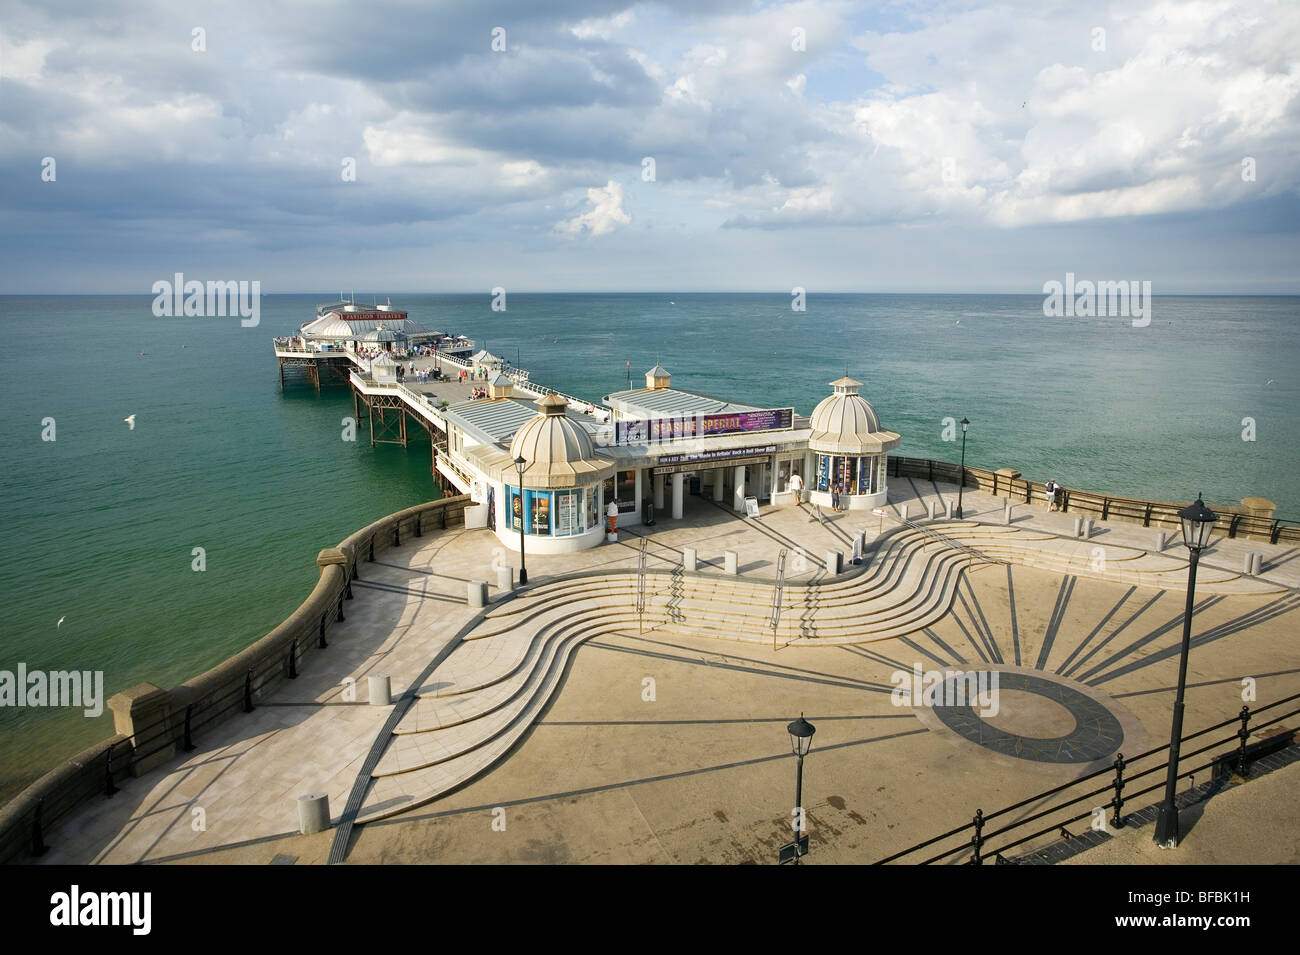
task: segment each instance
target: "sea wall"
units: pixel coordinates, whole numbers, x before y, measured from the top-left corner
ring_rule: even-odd
[[[946,482],[971,487],[1016,502],[1045,502],[1045,484],[1022,478],[1018,470],[1005,468],[994,471],[967,465],[963,471],[960,465],[948,462],[890,455],[888,467],[889,476]],[[1180,532],[1178,513],[1187,503],[1155,501],[1117,496],[1076,489],[1064,489],[1063,510],[1098,519],[1138,524]],[[1275,505],[1261,498],[1247,497],[1240,505],[1206,504],[1219,516],[1214,532],[1230,538],[1240,537],[1277,543],[1300,542],[1300,526],[1284,523],[1274,518]]]
[[[353,580],[363,579],[365,564],[379,554],[410,539],[465,524],[465,507],[478,506],[465,495],[422,504],[391,514],[353,533],[336,547],[321,551],[316,561],[321,571],[317,584],[301,605],[282,623],[252,645],[201,674],[167,691],[146,682],[114,696],[107,702],[114,715],[116,733],[50,770],[0,809],[0,864],[43,853],[50,826],[89,798],[111,796],[122,778],[144,774],[180,752],[194,749],[194,741],[222,723],[254,709],[257,703],[307,666],[328,646],[329,627],[344,618]]]

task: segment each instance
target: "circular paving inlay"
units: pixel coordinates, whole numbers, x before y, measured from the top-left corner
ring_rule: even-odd
[[[933,705],[932,712],[943,724],[966,739],[990,750],[1020,759],[1050,763],[1085,763],[1110,757],[1120,748],[1125,734],[1118,718],[1098,701],[1067,685],[1039,676],[1025,673],[990,670],[977,672],[979,688],[988,690],[988,698],[972,699],[960,695],[959,677],[951,676],[944,683],[939,699],[956,701],[956,705]]]

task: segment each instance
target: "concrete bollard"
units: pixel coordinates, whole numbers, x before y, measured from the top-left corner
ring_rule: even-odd
[[[368,692],[370,705],[384,706],[391,704],[391,684],[390,677],[386,675],[369,675],[368,680]]]
[[[906,522],[909,518],[910,504],[904,501],[900,506],[900,519]]]
[[[1244,573],[1248,575],[1258,576],[1262,570],[1262,552],[1250,551],[1245,556],[1245,566]]]
[[[843,555],[840,550],[830,549],[825,552],[825,560],[827,573],[833,576],[841,573],[843,568]]]
[[[1089,539],[1093,536],[1094,528],[1094,519],[1090,518],[1083,518],[1083,536],[1085,539]]]
[[[1074,535],[1076,538],[1082,536],[1083,528],[1083,518],[1079,516],[1075,516],[1074,521]]]
[[[936,517],[938,502],[934,500],[930,500],[928,503],[928,517],[932,520]]]
[[[724,570],[727,575],[737,575],[738,571],[738,556],[737,552],[730,550],[724,551]]]
[[[955,511],[955,501],[951,499],[947,501],[946,515],[949,520],[953,519]]]
[[[498,589],[504,593],[509,593],[513,591],[514,581],[513,568],[508,566],[498,567],[497,580]]]
[[[694,572],[697,564],[697,553],[695,547],[683,547],[683,564],[684,570]]]
[[[481,608],[487,605],[487,581],[479,579],[472,579],[467,584],[467,604],[471,607]]]
[[[1010,525],[1012,522],[1013,506],[1012,502],[1008,501],[1004,506],[1003,524]]]
[[[853,541],[852,564],[859,565],[865,560],[866,542],[866,531],[859,531],[854,536]]]
[[[328,797],[327,793],[311,793],[297,797],[299,825],[299,833],[305,835],[315,834],[329,828],[330,819],[329,814]]]
[[[1155,547],[1156,552],[1161,552],[1166,548],[1167,534],[1166,530],[1157,530],[1155,540],[1156,540]]]

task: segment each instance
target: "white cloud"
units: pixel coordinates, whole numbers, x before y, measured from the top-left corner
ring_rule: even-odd
[[[621,185],[611,179],[604,187],[589,188],[586,193],[586,200],[592,204],[589,210],[570,219],[557,223],[555,228],[559,233],[574,237],[579,236],[585,231],[592,236],[604,235],[631,221],[631,216],[622,209],[624,194]]]

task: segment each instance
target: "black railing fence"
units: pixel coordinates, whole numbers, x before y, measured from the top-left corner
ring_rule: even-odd
[[[1053,834],[1069,835],[1067,827],[1084,820],[1095,820],[1098,809],[1109,810],[1109,825],[1122,829],[1128,822],[1123,806],[1166,787],[1169,743],[1128,758],[1117,753],[1111,765],[988,814],[977,808],[971,821],[875,861],[876,865],[898,862],[923,865],[957,861],[964,852],[970,855],[964,864],[979,865],[991,857],[998,863],[1008,863],[1007,852]],[[1278,713],[1272,711],[1300,699],[1299,693],[1251,710],[1247,705],[1231,718],[1182,737],[1183,745],[1233,725],[1236,731],[1180,754],[1178,779],[1188,778],[1210,769],[1213,778],[1232,772],[1247,776],[1252,760],[1290,742],[1295,732],[1289,730],[1250,744],[1250,736],[1300,713],[1300,706]],[[1012,813],[1068,793],[1080,787],[1088,787],[1082,792],[1016,819]],[[1131,786],[1154,773],[1155,782],[1135,790]],[[1221,750],[1205,762],[1192,765],[1194,757]],[[1150,765],[1136,773],[1130,773],[1135,764],[1150,760]],[[1007,822],[989,831],[989,823],[1006,818]],[[1110,798],[1098,803],[1098,798],[1110,793]],[[1162,753],[1165,759],[1153,762]],[[1271,718],[1258,720],[1267,713]]]

